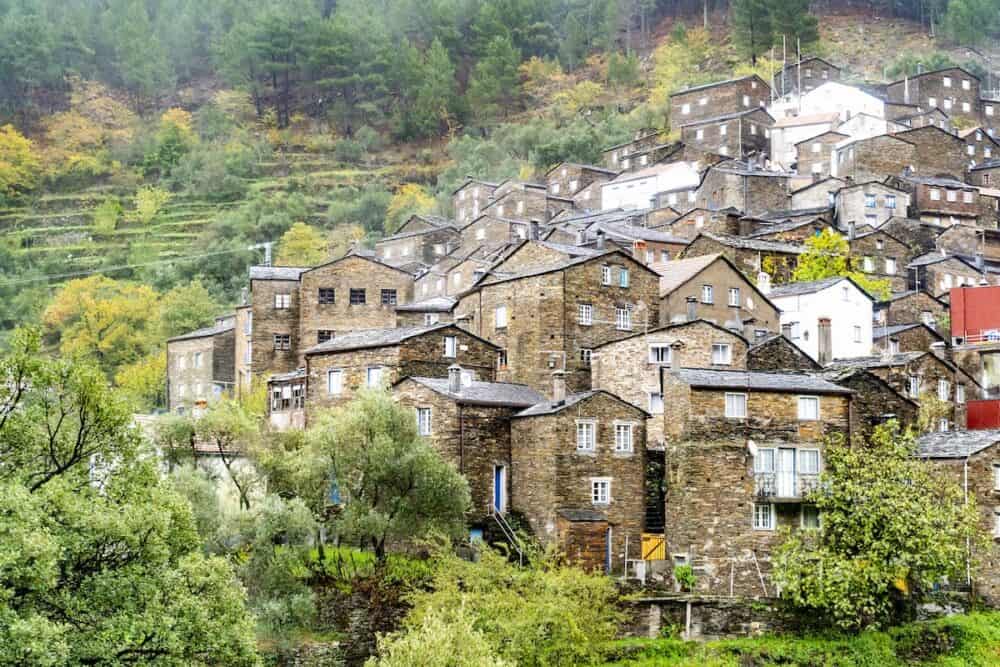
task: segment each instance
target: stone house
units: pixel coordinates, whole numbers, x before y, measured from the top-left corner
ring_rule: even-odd
[[[296,267],[251,266],[249,270],[250,288],[250,306],[246,320],[251,324],[251,336],[248,346],[250,353],[250,362],[244,366],[253,377],[264,377],[271,373],[285,373],[293,371],[298,367],[298,351],[301,345],[298,333],[300,316],[300,276],[309,268]]]
[[[774,87],[778,95],[782,96],[800,91],[807,92],[829,81],[839,81],[841,74],[841,69],[821,57],[811,56],[785,66],[774,75]]]
[[[547,400],[545,396],[524,385],[462,379],[463,371],[459,365],[451,366],[447,377],[404,377],[393,385],[392,392],[400,404],[414,410],[419,434],[427,438],[435,449],[463,475],[469,483],[473,506],[468,519],[473,526],[482,526],[493,509],[505,514],[510,509],[513,492],[511,485],[511,472],[514,466],[511,447],[511,421],[515,413]]]
[[[995,260],[1000,259],[1000,231],[981,227],[977,225],[958,224],[946,228],[937,235],[934,246],[937,250],[969,258],[975,258],[980,254],[984,259]]]
[[[773,164],[782,169],[789,170],[794,166],[797,158],[796,144],[806,139],[836,130],[840,122],[839,114],[827,110],[813,114],[803,114],[799,113],[781,116],[775,109],[776,120],[771,129],[771,142],[769,154]],[[808,173],[799,168],[799,174]]]
[[[894,183],[912,193],[910,217],[932,224],[945,226],[964,223],[975,224],[979,213],[978,188],[953,178],[921,176],[908,176],[904,178],[893,179]]]
[[[476,219],[488,205],[498,184],[468,177],[452,194],[452,204],[456,223],[460,226],[464,226]]]
[[[969,169],[969,182],[976,186],[993,188],[1000,185],[1000,159],[994,159],[979,163]]]
[[[789,173],[766,171],[744,163],[730,161],[721,163],[708,169],[697,189],[695,201],[691,203],[691,208],[698,207],[714,210],[734,208],[746,215],[757,215],[770,211],[787,209],[790,199],[790,181],[793,175]]]
[[[682,153],[692,153],[696,151],[685,151],[682,142],[669,142],[667,143],[660,143],[629,153],[622,154],[620,165],[624,173],[639,171],[643,169],[663,162],[687,160],[687,157],[682,157]]]
[[[490,213],[483,213],[460,229],[462,244],[459,252],[463,254],[471,253],[485,245],[493,246],[511,243],[528,238],[531,230],[529,221],[503,217],[496,214],[497,209],[490,209]]]
[[[770,151],[771,131],[774,121],[764,108],[754,108],[687,122],[680,125],[681,139],[686,145],[698,150],[716,153],[723,156],[740,158],[756,156],[761,160],[765,160]]]
[[[910,203],[910,196],[907,191],[887,185],[878,181],[868,181],[845,186],[836,193],[834,203],[837,219],[841,227],[849,227],[852,222],[857,228],[864,224],[877,228],[894,216],[905,215]]]
[[[901,393],[880,377],[866,368],[854,366],[847,366],[823,372],[823,378],[854,392],[850,410],[850,430],[852,439],[867,440],[877,426],[894,419],[904,428],[917,427],[919,414],[919,404],[914,400]]]
[[[911,163],[917,168],[913,172],[928,176],[938,176],[944,174],[957,177],[963,175],[970,164],[965,141],[956,135],[938,127],[926,126],[897,133],[893,136],[915,145],[915,161]]]
[[[905,268],[914,256],[908,245],[884,229],[878,229],[873,231],[857,234],[848,238],[849,249],[853,268],[860,271],[873,278],[889,281],[890,287],[893,292],[903,291],[906,286]]]
[[[289,373],[274,374],[269,377],[267,383],[267,400],[268,420],[270,427],[278,431],[293,430],[302,430],[306,428],[305,396],[306,392],[306,369],[298,369]]]
[[[654,128],[647,128],[636,131],[631,140],[602,149],[602,157],[606,168],[615,171],[620,171],[625,168],[620,165],[623,157],[657,145],[662,143],[660,131]]]
[[[872,348],[872,299],[852,278],[834,277],[816,281],[787,283],[771,288],[767,295],[781,313],[781,330],[784,335],[820,364],[825,364],[833,359],[868,356]]]
[[[384,388],[407,376],[434,377],[448,377],[448,367],[457,364],[462,366],[465,379],[491,382],[495,379],[499,350],[495,345],[451,323],[440,323],[435,325],[363,330],[351,332],[305,350],[306,392],[306,408],[309,419],[321,409],[343,405],[356,397],[361,388]]]
[[[546,222],[551,217],[549,213],[549,200],[546,185],[508,180],[503,182],[494,190],[492,198],[483,210],[484,213],[500,218],[505,218],[525,223],[532,220]]]
[[[879,181],[888,176],[901,174],[917,165],[922,165],[918,158],[916,144],[898,135],[880,135],[856,140],[836,146],[831,161],[831,175],[845,180],[849,178],[856,182]]]
[[[895,354],[885,354],[863,358],[838,360],[829,365],[829,370],[839,370],[850,367],[867,369],[886,382],[896,391],[920,404],[929,398],[943,402],[944,411],[938,418],[935,431],[962,430],[966,429],[966,399],[978,396],[979,386],[973,379],[953,364],[935,353],[927,351],[914,351]]]
[[[567,162],[562,162],[549,170],[545,175],[549,196],[574,197],[582,190],[593,183],[604,183],[618,176],[619,171],[599,166]]]
[[[826,229],[838,230],[824,217],[816,216],[810,216],[804,219],[792,219],[782,222],[770,223],[758,222],[755,226],[755,231],[746,235],[748,238],[794,244],[803,243],[809,238],[819,235]]]
[[[449,254],[461,244],[461,236],[458,230],[447,221],[437,226],[431,226],[426,223],[422,224],[418,216],[413,216],[394,234],[383,238],[375,243],[376,257],[385,263],[394,266],[407,265],[415,262],[430,266]]]
[[[873,317],[875,322],[881,327],[909,324],[915,322],[921,322],[936,329],[939,322],[943,320],[948,316],[949,310],[948,304],[925,291],[906,291],[893,294],[889,299],[877,302],[874,307]]]
[[[747,276],[758,277],[761,272],[769,273],[775,282],[789,281],[803,250],[801,245],[736,236],[707,233],[703,232],[693,239],[681,255],[682,259],[707,255],[722,254]]]
[[[666,324],[702,319],[739,334],[750,340],[756,339],[759,332],[777,332],[779,325],[779,310],[757,286],[726,256],[716,253],[678,260],[653,266],[659,274],[659,321]]]
[[[952,67],[929,72],[925,72],[890,83],[886,88],[887,97],[890,101],[908,104],[913,103],[927,109],[939,108],[952,118],[957,118],[969,123],[977,124],[981,122],[983,112],[980,97],[980,81],[975,75],[960,67]]]
[[[670,225],[670,231],[673,236],[691,240],[703,231],[733,235],[739,235],[741,230],[740,221],[740,212],[734,208],[715,210],[703,208],[695,208],[683,214]]]
[[[791,209],[804,209],[827,206],[833,206],[835,201],[835,195],[839,190],[847,185],[845,180],[833,177],[827,177],[792,190],[791,195]]]
[[[609,241],[617,243],[631,253],[635,259],[649,265],[655,262],[663,262],[677,256],[686,248],[688,239],[674,235],[671,230],[660,230],[629,224],[599,223],[590,227],[598,238],[593,242],[586,242],[587,247],[598,247],[601,235]]]
[[[234,313],[234,376],[235,388],[238,396],[242,396],[251,389],[253,376],[251,371],[252,357],[252,308],[250,304],[246,303],[236,307]]]
[[[669,97],[671,125],[675,128],[683,124],[731,113],[766,107],[771,97],[771,87],[756,74],[744,77],[692,87],[671,93]]]
[[[748,343],[742,335],[705,320],[699,319],[693,321],[669,324],[616,341],[597,346],[593,352],[591,374],[593,388],[606,390],[635,405],[643,407],[653,416],[648,423],[646,446],[651,449],[663,449],[663,423],[664,405],[660,391],[660,368],[671,365],[672,347],[680,344],[685,365],[689,367],[724,369],[745,369]]]
[[[591,570],[622,571],[625,557],[639,557],[646,506],[645,488],[646,470],[645,425],[649,415],[643,410],[606,391],[600,390],[563,394],[561,374],[557,373],[553,400],[537,404],[516,414],[511,424],[511,509],[524,517],[542,543],[556,544],[568,558]],[[625,553],[627,542],[630,553]]]
[[[235,380],[235,316],[219,316],[213,325],[167,339],[167,371],[166,394],[168,411],[182,413],[205,407],[207,403],[233,391]]]
[[[666,446],[666,511],[665,532],[668,554],[675,564],[691,564],[695,570],[698,593],[767,596],[776,593],[769,581],[771,549],[781,540],[779,529],[786,527],[811,529],[819,527],[819,515],[807,501],[823,468],[823,445],[829,436],[849,437],[850,391],[814,375],[672,368],[662,370],[662,391],[665,402],[675,408],[664,415]]]
[[[966,153],[971,167],[991,161],[994,156],[1000,156],[1000,144],[990,133],[988,129],[982,126],[976,126],[962,131],[958,134],[966,143]]]
[[[931,350],[931,345],[935,343],[946,343],[945,338],[933,327],[921,322],[914,322],[906,324],[891,325],[883,327],[876,327],[873,331],[873,352],[882,352],[890,354],[897,354],[901,352],[919,351],[923,352]]]
[[[908,266],[908,289],[925,290],[939,298],[947,298],[951,288],[966,285],[976,285],[985,279],[985,274],[972,263],[959,256],[936,251],[914,258]]]
[[[980,517],[980,527],[987,540],[974,546],[972,554],[971,578],[964,583],[971,585],[973,593],[992,608],[1000,603],[1000,519],[1000,430],[981,430],[950,434],[932,433],[920,437],[917,442],[917,456],[930,462],[947,475],[963,490],[964,497],[975,499]]]
[[[458,301],[454,297],[440,296],[424,300],[397,305],[395,327],[427,326],[454,321],[454,308]]]
[[[635,331],[658,325],[658,275],[625,252],[613,250],[594,255],[537,264],[513,273],[502,263],[485,276],[475,287],[461,296],[455,310],[455,318],[471,331],[499,346],[501,358],[498,380],[525,383],[539,391],[546,391],[550,384],[550,371],[561,369],[567,371],[567,382],[574,392],[589,389],[591,350],[602,343],[631,335]]]
[[[949,115],[937,108],[921,110],[901,116],[895,119],[900,123],[907,127],[914,129],[924,127],[937,127],[951,133],[953,129]]]
[[[783,334],[771,333],[760,337],[750,345],[747,351],[746,369],[752,371],[794,371],[817,372],[822,370],[822,366]]]
[[[800,174],[810,174],[817,180],[825,179],[831,175],[831,166],[836,146],[848,139],[848,135],[835,131],[827,131],[820,134],[800,141],[794,144],[796,159],[796,171]]]

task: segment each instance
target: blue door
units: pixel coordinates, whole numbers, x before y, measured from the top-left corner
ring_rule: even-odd
[[[606,533],[606,573],[611,573],[612,569],[612,528],[608,526]]]
[[[506,484],[506,466],[498,465],[494,467],[494,478],[493,505],[497,512],[505,512],[506,496],[505,490]]]

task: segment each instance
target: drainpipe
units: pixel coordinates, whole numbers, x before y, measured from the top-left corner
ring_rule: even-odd
[[[459,432],[459,451],[460,459],[459,472],[464,475],[465,474],[464,465],[464,424],[463,407],[461,403],[457,403],[458,410]]]
[[[963,496],[964,504],[968,506],[968,475],[969,461],[971,455],[967,455],[964,461],[963,468]],[[967,585],[971,586],[972,582],[971,571],[971,537],[967,536],[966,541],[966,573]]]

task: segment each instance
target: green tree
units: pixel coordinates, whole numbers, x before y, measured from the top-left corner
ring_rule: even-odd
[[[143,186],[136,192],[135,199],[135,203],[136,219],[143,224],[148,224],[158,215],[170,200],[172,196],[170,192],[164,189],[153,186]]]
[[[756,64],[757,57],[766,53],[771,47],[774,40],[774,31],[771,18],[769,0],[732,0],[731,7],[731,18],[733,39],[743,56],[750,59],[752,64]]]
[[[825,466],[818,489],[809,496],[821,514],[822,529],[789,532],[773,555],[775,581],[785,598],[813,618],[826,619],[840,627],[854,629],[889,624],[914,605],[921,594],[946,577],[963,578],[969,543],[978,539],[978,515],[974,498],[965,499],[960,485],[927,462],[916,458],[913,435],[901,433],[896,422],[877,427],[869,442],[851,446],[842,442],[830,442],[825,451]]]
[[[222,309],[198,278],[185,284],[178,285],[163,295],[159,303],[159,320],[160,334],[163,340],[211,325]]]
[[[412,107],[405,112],[404,136],[425,137],[438,136],[443,129],[447,129],[454,111],[456,94],[455,69],[447,51],[439,41],[435,40],[427,52]]]
[[[126,663],[256,665],[252,626],[243,594],[227,561],[202,555],[189,504],[159,480],[154,459],[144,452],[128,406],[113,393],[99,370],[84,363],[39,358],[37,334],[19,331],[11,352],[0,360],[0,370],[6,379],[0,394],[0,546],[0,663],[43,665]]]
[[[131,400],[136,411],[149,411],[153,409],[166,406],[166,386],[167,364],[165,351],[160,351],[151,354],[131,364],[121,367],[117,372],[114,379],[116,386],[120,389],[124,396]]]
[[[38,184],[41,174],[41,161],[34,148],[34,143],[25,137],[10,124],[0,127],[0,197],[8,202],[34,189]]]
[[[977,46],[983,43],[996,30],[998,22],[997,18],[999,6],[995,0],[949,0],[942,24],[943,31],[953,42],[966,46]]]
[[[146,3],[141,0],[115,0],[107,5],[105,20],[109,23],[108,31],[114,38],[114,50],[115,64],[120,80],[133,95],[140,106],[144,106],[149,100],[162,94],[175,81],[170,59],[150,21]]]
[[[371,547],[379,561],[385,560],[387,540],[419,539],[436,532],[458,537],[465,530],[464,514],[471,503],[467,481],[423,439],[418,436],[413,412],[401,406],[385,391],[372,390],[365,392],[342,408],[322,415],[310,430],[309,439],[330,464],[326,467],[346,502],[332,523],[335,530],[342,540]]]
[[[309,267],[319,265],[329,258],[327,242],[323,234],[315,228],[305,223],[295,222],[282,236],[278,244],[276,264],[287,266],[300,266]]]
[[[817,18],[809,12],[810,0],[770,0],[769,12],[774,36],[774,45],[780,45],[783,36],[788,50],[795,50],[800,58],[804,53],[797,51],[800,47],[805,51],[819,42],[818,22]]]
[[[849,243],[846,238],[831,229],[827,228],[818,235],[809,238],[804,242],[805,252],[799,256],[798,263],[792,275],[792,280],[796,282],[821,280],[834,277],[848,277],[852,279],[875,299],[886,299],[891,293],[891,283],[885,279],[873,279],[866,274],[852,268]]]
[[[467,95],[480,120],[485,121],[497,118],[501,112],[506,116],[519,96],[520,86],[518,69],[521,57],[509,37],[497,36],[490,41],[482,58],[476,63],[471,76]]]
[[[380,637],[378,647],[379,658],[370,658],[365,667],[413,667],[418,664],[427,667],[508,667],[514,664],[497,657],[497,646],[491,644],[483,633],[473,627],[477,617],[463,604],[455,608],[429,611],[424,615],[419,625],[412,627],[408,632]]]

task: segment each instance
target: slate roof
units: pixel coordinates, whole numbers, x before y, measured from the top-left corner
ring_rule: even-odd
[[[719,258],[721,254],[717,253],[672,261],[664,263],[654,263],[651,268],[660,275],[659,283],[661,296],[669,294],[695,276]]]
[[[682,94],[704,90],[753,78],[757,78],[763,82],[762,78],[754,74],[742,77],[738,77],[721,81],[689,87],[670,93],[670,97]],[[764,83],[770,88],[769,84],[765,82]]]
[[[917,456],[922,458],[939,459],[950,459],[965,458],[984,450],[1000,441],[1000,429],[954,431],[929,433],[917,438]]]
[[[835,123],[839,120],[839,114],[834,112],[827,113],[807,114],[795,116],[786,116],[779,119],[775,124],[775,128],[795,127],[818,124],[826,122]]]
[[[461,387],[459,392],[453,393],[449,391],[449,380],[445,378],[410,377],[410,379],[436,392],[464,404],[507,406],[515,408],[523,408],[535,405],[544,401],[545,397],[527,385],[511,383],[500,383],[475,381]]]
[[[168,339],[167,342],[172,342],[186,340],[190,340],[218,335],[235,329],[235,323],[231,318],[221,323],[217,323],[211,326],[202,328],[185,333]]]
[[[420,301],[397,305],[395,310],[405,312],[450,312],[457,302],[456,298],[444,296],[439,296]]]
[[[448,230],[458,233],[458,230],[449,224],[450,225],[442,225],[434,226],[428,229],[411,231],[412,232],[403,232],[384,237],[376,241],[376,245],[389,241],[397,240],[407,238],[415,237]]]
[[[522,271],[508,274],[500,272],[496,274],[490,273],[485,274],[482,284],[493,284],[564,270],[597,258],[617,255],[635,261],[629,254],[617,249],[600,251],[596,254],[583,256],[538,267],[532,267]],[[647,268],[644,264],[640,264],[643,268]]]
[[[536,240],[532,242],[547,248],[574,257],[588,257],[602,254],[604,251],[586,247],[558,243],[547,241]]]
[[[939,250],[935,250],[916,257],[906,266],[911,267],[917,267],[930,265],[951,259],[953,259],[966,264],[971,268],[978,271],[974,264],[960,256],[955,254],[942,254]]]
[[[990,169],[1000,167],[1000,159],[990,159],[970,168],[973,171],[977,170]]]
[[[836,385],[817,375],[802,373],[780,373],[757,371],[740,371],[684,368],[677,371],[668,371],[682,382],[694,387],[782,392],[805,392],[821,394],[851,394],[851,390]]]
[[[514,415],[515,418],[541,416],[555,414],[594,396],[598,394],[604,394],[634,408],[647,416],[650,416],[648,412],[630,403],[610,392],[600,389],[568,394],[564,400],[556,401],[542,401]]]
[[[812,281],[793,282],[772,287],[769,296],[771,299],[796,296],[818,292],[835,285],[844,280],[850,280],[847,278],[838,276],[820,280]]]
[[[875,327],[873,330],[873,338],[875,339],[893,336],[906,331],[916,328],[924,327],[940,340],[944,338],[937,332],[922,322],[900,324],[883,327]]]
[[[759,238],[771,234],[794,230],[820,222],[825,226],[830,226],[829,222],[820,217],[816,217],[803,220],[788,220],[778,223],[773,223],[756,231],[746,236],[749,238]]]
[[[249,276],[250,280],[290,280],[297,281],[304,272],[308,271],[311,267],[262,266],[257,265],[249,267]]]
[[[803,246],[775,241],[769,241],[702,231],[699,235],[709,238],[724,245],[736,248],[763,251],[771,251],[792,254],[802,254],[804,250]]]
[[[268,379],[268,383],[277,382],[285,382],[305,378],[306,374],[306,370],[303,368],[299,368],[294,371],[278,374],[271,375]]]
[[[647,331],[637,332],[623,338],[619,338],[596,345],[591,349],[595,350],[627,341],[637,337],[681,328],[697,324],[703,324],[714,328],[722,332],[743,340],[749,342],[743,334],[739,332],[727,329],[709,320],[701,318],[681,322],[675,322],[667,324],[662,324]]]
[[[889,303],[915,295],[919,293],[917,290],[909,290],[891,294],[889,298],[876,303],[878,304],[884,304]],[[941,300],[926,292],[923,293],[932,299],[942,303]]]
[[[774,121],[774,117],[763,108],[758,107],[745,110],[723,114],[681,124],[677,127],[682,128],[708,124],[736,118],[754,113],[760,111],[762,112]]]
[[[629,224],[599,223],[594,226],[602,230],[609,236],[614,236],[630,240],[641,240],[666,243],[688,244],[688,240],[683,238],[677,237],[670,234],[645,227]]]
[[[790,218],[794,218],[806,216],[818,216],[824,214],[831,214],[831,206],[820,206],[811,208],[778,210],[774,211],[767,211],[758,216],[745,216],[762,220],[780,221],[784,221]]]
[[[870,368],[881,368],[899,366],[912,362],[930,353],[923,351],[910,351],[889,355],[880,355],[842,359],[837,359],[828,364],[827,368],[832,370],[847,367]]]
[[[304,354],[310,354],[396,345],[410,338],[441,329],[456,326],[452,323],[440,323],[434,325],[358,330],[345,333],[325,342],[313,346],[305,350]]]
[[[557,164],[545,173],[546,176],[562,166],[565,165],[587,170],[600,172],[613,175],[618,175],[619,171],[596,165],[565,161]]]

